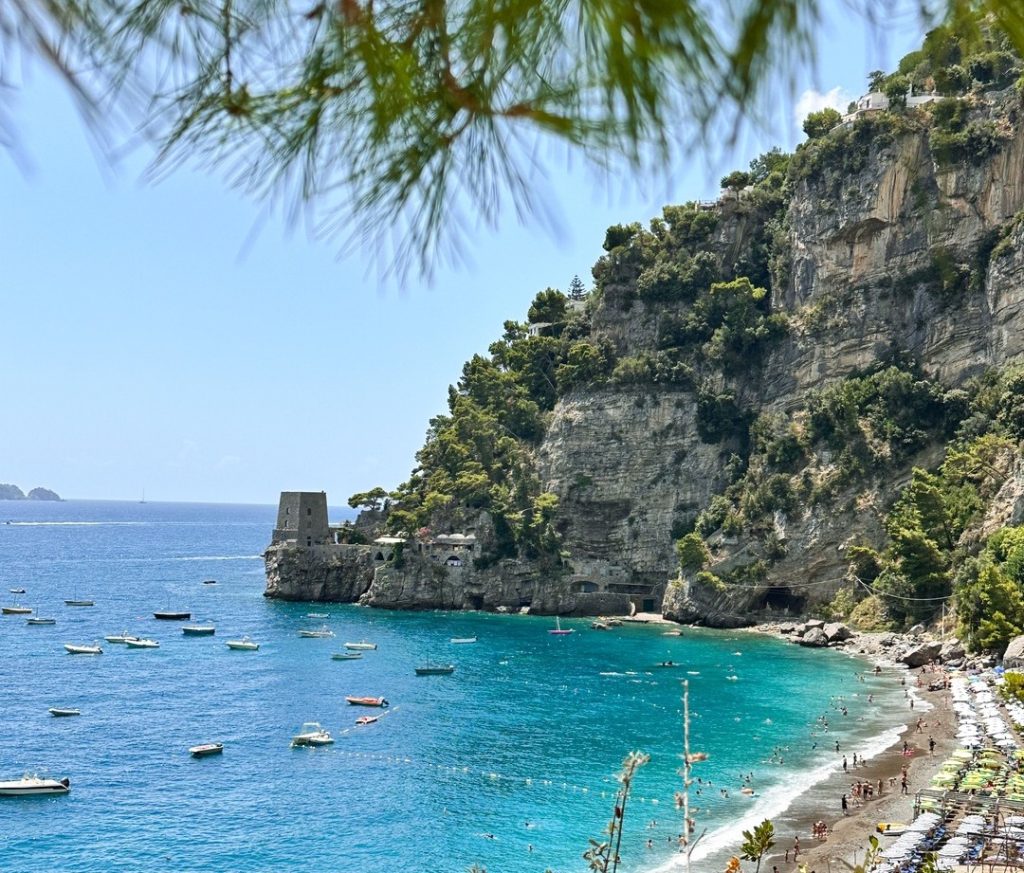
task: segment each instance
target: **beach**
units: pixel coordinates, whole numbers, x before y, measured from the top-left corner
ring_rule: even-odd
[[[928,787],[931,778],[947,755],[956,747],[956,718],[950,706],[949,690],[927,691],[927,683],[943,676],[942,672],[923,668],[905,671],[907,686],[911,691],[906,713],[908,725],[894,745],[855,768],[851,765],[853,750],[845,750],[850,772],[839,771],[816,788],[817,807],[797,820],[795,826],[787,830],[776,830],[776,846],[762,862],[762,869],[769,871],[776,866],[781,873],[806,865],[810,871],[829,871],[836,865],[840,870],[862,861],[878,822],[909,822],[913,816],[914,798],[918,790]],[[857,781],[871,783],[876,789],[870,800],[863,800],[853,797],[851,785]],[[813,838],[813,825],[823,820],[828,828],[827,838]],[[907,765],[907,794],[901,793],[901,773]],[[792,852],[795,836],[799,836],[800,852],[796,859]],[[848,814],[844,816],[841,807],[843,793],[848,798]],[[929,751],[929,736],[936,742],[933,753]],[[882,794],[876,792],[879,779],[883,784]],[[918,717],[922,720],[921,730],[916,729]],[[916,687],[919,676],[925,687]],[[916,702],[912,710],[909,705],[910,698]],[[909,755],[903,752],[905,741]]]

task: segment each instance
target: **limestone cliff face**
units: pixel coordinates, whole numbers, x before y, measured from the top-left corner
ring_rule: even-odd
[[[739,193],[715,206],[713,231],[697,247],[712,256],[722,281],[746,275],[770,288],[770,312],[786,317],[787,329],[764,351],[718,371],[698,356],[684,363],[689,375],[601,381],[564,393],[549,417],[541,444],[530,449],[542,487],[557,495],[561,556],[544,567],[526,558],[442,566],[412,554],[403,562],[377,561],[366,547],[317,559],[273,548],[268,554],[268,595],[355,601],[381,607],[518,609],[563,614],[663,608],[668,616],[720,626],[747,624],[769,612],[808,610],[833,598],[846,573],[850,545],[884,543],[883,516],[915,465],[932,467],[942,461],[942,443],[920,445],[867,482],[844,485],[827,499],[776,512],[760,529],[711,534],[712,569],[721,574],[761,563],[762,573],[749,583],[725,586],[678,571],[673,543],[736,477],[746,424],[766,414],[798,423],[814,393],[892,357],[914,361],[926,377],[951,390],[989,368],[1003,368],[1024,359],[1024,191],[1024,124],[1019,123],[1020,97],[1012,90],[975,99],[970,116],[995,125],[996,145],[957,162],[936,159],[925,115],[902,122],[880,121],[829,134],[840,146],[791,173],[784,200]],[[601,293],[587,314],[586,339],[612,350],[617,359],[654,359],[664,351],[665,326],[677,331],[693,308],[693,297],[640,294],[643,257],[613,247],[595,270]],[[982,532],[1024,517],[1024,476],[1019,459],[1006,458],[1007,477],[981,525]],[[700,396],[730,396],[741,425],[730,437],[701,433]],[[649,244],[663,246],[674,231],[668,219],[649,234]],[[834,468],[838,459],[819,449],[813,475]],[[695,250],[690,237],[679,245],[678,263],[693,263]]]

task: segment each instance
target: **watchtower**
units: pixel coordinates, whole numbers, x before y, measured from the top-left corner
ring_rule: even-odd
[[[326,494],[322,492],[281,492],[277,523],[273,535],[272,543],[292,542],[302,546],[320,545],[331,542],[328,520]]]

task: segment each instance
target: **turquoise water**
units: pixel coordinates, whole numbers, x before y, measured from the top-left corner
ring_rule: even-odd
[[[11,586],[28,589],[20,601],[58,619],[56,627],[27,627],[23,615],[0,619],[0,778],[15,778],[27,770],[72,779],[69,796],[0,800],[0,871],[463,871],[476,862],[491,871],[581,871],[588,837],[597,837],[610,816],[616,771],[628,750],[642,749],[652,760],[637,776],[623,846],[624,870],[642,871],[674,866],[681,815],[673,805],[681,747],[681,679],[690,680],[693,746],[710,756],[695,774],[714,783],[694,796],[703,838],[695,854],[711,870],[738,830],[768,814],[783,824],[814,796],[805,790],[840,765],[833,745],[866,753],[890,724],[885,713],[902,712],[902,692],[890,677],[858,679],[861,663],[831,652],[811,652],[756,635],[692,630],[680,639],[649,625],[595,633],[585,621],[564,621],[576,634],[549,636],[550,619],[486,614],[394,613],[337,605],[288,604],[264,600],[262,552],[274,523],[275,508],[73,501],[57,504],[0,501],[0,604],[12,603]],[[87,642],[124,630],[160,640],[160,650],[130,650],[109,643],[99,657],[66,655],[64,642]],[[216,637],[183,638],[178,625],[152,620],[154,609],[184,609],[217,624]],[[357,711],[342,701],[345,695],[386,695],[392,706],[376,725],[354,728]],[[328,749],[290,749],[289,737],[306,720],[320,721],[338,740]],[[346,640],[374,640],[380,648],[351,663],[329,660]],[[335,639],[300,639],[296,631],[323,623],[306,612],[328,612]],[[453,676],[415,677],[413,667],[428,659],[454,662]],[[186,747],[211,740],[226,743],[223,756],[193,761]],[[262,643],[258,653],[228,651],[224,641],[245,633]],[[78,706],[79,718],[52,719],[49,706]],[[95,608],[67,608],[62,601],[71,597],[96,599]],[[753,773],[754,798],[739,793],[747,773]],[[449,637],[478,636],[476,645],[451,645]],[[677,670],[655,668],[667,658],[685,666]],[[830,723],[827,735],[815,719],[824,714]]]

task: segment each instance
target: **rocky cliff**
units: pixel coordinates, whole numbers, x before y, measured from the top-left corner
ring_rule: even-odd
[[[568,312],[552,292],[539,295],[530,311],[535,330],[510,322],[489,358],[470,361],[450,398],[451,415],[436,419],[411,481],[393,493],[381,526],[421,544],[438,531],[489,529],[474,560],[456,571],[412,553],[372,569],[362,557],[330,584],[326,564],[299,588],[286,581],[287,558],[268,555],[272,587],[283,596],[323,597],[397,607],[520,608],[563,613],[658,607],[678,619],[732,627],[777,614],[821,611],[846,589],[852,604],[872,588],[850,571],[853,549],[878,565],[870,580],[909,573],[909,558],[895,547],[893,507],[906,504],[915,469],[942,471],[951,447],[975,460],[979,445],[998,445],[977,469],[948,473],[945,489],[973,488],[940,550],[948,589],[954,551],[974,548],[999,527],[1022,521],[1024,491],[1007,375],[1024,355],[1024,135],[1020,88],[986,91],[976,81],[968,93],[909,110],[901,107],[848,119],[788,156],[769,152],[717,203],[670,207],[650,224],[610,227],[587,304]],[[680,570],[676,543],[693,531],[705,556]]]

